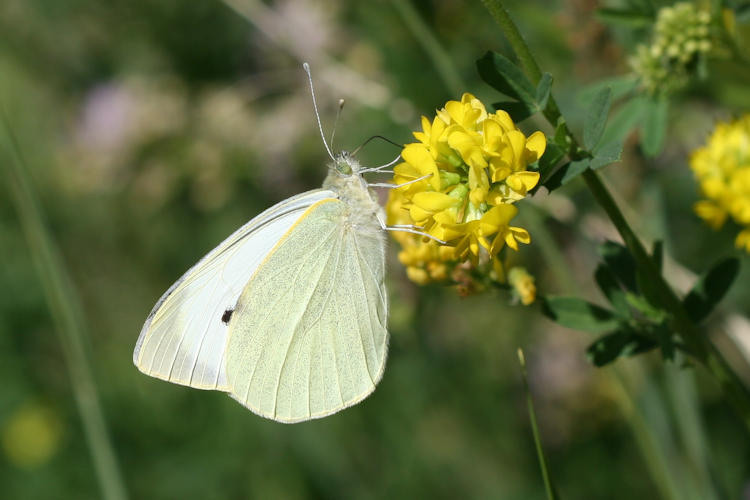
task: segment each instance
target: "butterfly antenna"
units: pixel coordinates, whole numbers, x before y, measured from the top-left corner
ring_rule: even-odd
[[[366,140],[358,147],[352,152],[352,156],[354,156],[366,145],[370,142],[375,139],[380,139],[395,146],[400,149],[403,148],[403,145],[397,143],[383,136],[379,135],[374,135]]]
[[[307,62],[303,62],[303,67],[307,75],[311,92],[315,115],[316,117],[321,137],[327,152],[331,159],[335,161],[335,158],[327,142],[326,142],[316,101],[311,73],[309,65]]]
[[[337,126],[339,119],[345,103],[345,99],[339,99],[337,112],[329,143],[332,150],[334,147],[334,139]]]

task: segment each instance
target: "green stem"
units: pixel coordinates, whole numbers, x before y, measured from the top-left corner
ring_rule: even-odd
[[[505,8],[502,2],[497,0],[481,0],[484,5],[501,28],[515,53],[532,84],[537,85],[542,76],[542,72],[516,25]],[[558,122],[562,116],[556,101],[551,94],[543,114],[553,127],[557,126]],[[578,144],[565,123],[563,128],[572,141],[569,153],[575,153],[578,149]]]
[[[528,412],[530,421],[538,459],[548,500],[557,500],[558,498],[549,473],[548,465],[541,441],[533,400],[528,383],[525,357],[522,349],[518,348],[517,353],[521,370],[522,379],[526,395]]]
[[[724,358],[707,337],[690,319],[681,301],[661,275],[655,264],[622,214],[611,195],[595,172],[588,170],[583,173],[583,178],[599,205],[603,208],[618,231],[636,261],[637,265],[651,281],[651,283],[661,305],[672,314],[674,330],[682,337],[687,346],[712,374],[721,386],[727,398],[740,414],[749,430],[750,428],[750,395],[742,382],[732,370]]]
[[[727,399],[739,414],[750,431],[750,394],[742,382],[732,370],[725,359],[700,329],[692,322],[678,297],[664,279],[635,233],[625,219],[611,195],[595,172],[588,170],[582,174],[586,184],[596,200],[612,221],[633,256],[640,271],[651,280],[651,284],[660,304],[672,315],[674,329],[682,338],[687,346],[696,353],[696,357],[709,371],[721,386]],[[510,17],[501,0],[481,0],[501,28],[532,83],[537,83],[541,75],[541,70],[515,24]],[[545,116],[554,127],[561,117],[560,111],[551,95]],[[578,148],[574,136],[568,131],[568,135],[572,142],[574,155]]]
[[[19,148],[5,115],[0,109],[0,118],[4,132],[0,134],[1,144],[7,151],[6,160],[10,182],[10,190],[16,206],[22,228],[26,236],[33,261],[39,274],[65,358],[75,399],[81,416],[83,427],[103,497],[108,500],[123,500],[127,498],[126,490],[109,436],[98,396],[90,363],[85,350],[85,331],[80,306],[70,277],[66,272],[55,244],[45,225],[43,215]]]

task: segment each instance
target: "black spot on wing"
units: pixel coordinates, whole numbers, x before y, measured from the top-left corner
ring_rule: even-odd
[[[232,309],[226,309],[221,318],[221,321],[226,324],[229,322],[232,316],[234,310]]]

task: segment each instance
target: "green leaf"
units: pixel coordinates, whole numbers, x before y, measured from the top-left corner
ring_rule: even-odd
[[[626,293],[626,299],[629,305],[641,313],[646,317],[656,323],[664,322],[668,317],[667,313],[659,308],[655,307],[642,295],[634,293]]]
[[[595,96],[605,88],[609,87],[612,93],[611,95],[613,102],[634,90],[638,82],[638,76],[631,74],[626,75],[603,79],[588,85],[578,92],[577,97],[579,105],[586,107],[590,106]]]
[[[637,268],[636,271],[636,279],[639,290],[643,296],[654,309],[659,319],[663,318],[662,303],[658,291],[654,284],[655,282],[655,277],[645,273],[641,269]]]
[[[651,99],[647,108],[640,141],[644,152],[648,156],[654,156],[661,152],[663,146],[666,133],[667,125],[669,102],[665,97]]]
[[[662,324],[655,327],[654,332],[662,352],[662,357],[666,360],[673,361],[675,356],[676,350],[674,342],[674,336],[672,330],[664,324]]]
[[[727,258],[722,260],[711,268],[705,275],[700,278],[686,297],[683,302],[686,311],[692,320],[697,323],[706,318],[718,302],[723,298],[738,274],[740,265],[739,260],[735,258]]]
[[[612,241],[605,241],[598,248],[600,254],[606,264],[616,277],[619,282],[628,290],[634,292],[638,291],[636,280],[636,265],[634,260],[627,248],[620,244]]]
[[[570,149],[570,139],[567,134],[566,129],[566,123],[563,117],[559,117],[555,130],[554,139],[554,143],[561,149],[566,152]]]
[[[588,150],[592,150],[599,142],[604,131],[611,103],[611,88],[607,87],[597,93],[588,109],[585,120],[583,137],[585,146]]]
[[[601,8],[596,11],[596,16],[603,22],[633,28],[650,26],[654,21],[653,16],[640,11],[628,9]]]
[[[600,289],[615,309],[618,314],[624,317],[630,317],[630,309],[625,292],[619,283],[616,277],[609,267],[603,264],[599,264],[596,269],[594,274],[595,280]]]
[[[604,144],[615,142],[623,142],[642,120],[647,110],[648,104],[648,99],[644,97],[638,96],[626,102],[614,112],[612,118],[608,121],[607,126],[600,141]]]
[[[492,105],[495,110],[503,110],[507,112],[516,123],[521,122],[537,112],[536,107],[523,102],[511,101],[495,102]]]
[[[548,140],[548,142],[543,155],[539,160],[539,171],[542,179],[546,179],[554,168],[565,155],[565,154],[555,143]]]
[[[543,184],[550,192],[566,184],[585,171],[589,166],[589,159],[583,159],[581,160],[573,161],[566,164],[561,167],[550,176]]]
[[[608,364],[614,361],[621,356],[629,356],[648,351],[658,346],[657,342],[641,334],[627,330],[623,330],[604,335],[591,344],[586,350],[588,359],[595,365],[600,367]]]
[[[550,74],[545,72],[542,76],[537,86],[536,91],[535,98],[539,111],[542,111],[546,108],[550,93],[553,78]]]
[[[562,185],[566,184],[582,173],[589,168],[590,160],[587,158],[585,159],[573,161],[568,164],[564,174],[561,180]]]
[[[534,87],[526,77],[522,70],[506,57],[496,52],[488,51],[484,56],[477,61],[477,69],[482,79],[491,86],[504,94],[514,98],[531,106],[535,105],[535,97],[536,91]]]
[[[619,141],[616,141],[598,146],[594,151],[594,156],[591,160],[590,165],[593,171],[606,166],[620,161],[623,148],[623,143]]]
[[[544,299],[543,306],[543,312],[551,319],[563,326],[573,329],[587,332],[600,333],[614,328],[619,324],[616,315],[611,311],[576,297],[554,296],[549,296]]]

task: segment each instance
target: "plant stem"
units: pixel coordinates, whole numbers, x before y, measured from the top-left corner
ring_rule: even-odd
[[[622,214],[611,195],[595,172],[587,169],[583,174],[584,181],[598,203],[604,210],[620,234],[634,258],[639,269],[649,280],[661,306],[672,315],[673,327],[677,334],[681,336],[688,348],[696,353],[696,357],[709,371],[720,385],[727,399],[739,414],[746,426],[750,431],[750,393],[739,378],[731,369],[726,360],[710,341],[703,331],[694,324],[687,314],[680,299],[666,282],[642,244]],[[501,0],[481,0],[501,28],[532,83],[536,84],[541,77],[541,71],[530,50],[504,6]],[[550,96],[545,116],[552,126],[556,125],[561,115],[553,97]],[[576,140],[570,131],[565,130],[573,145],[571,149],[574,153],[578,149]]]
[[[10,189],[17,209],[21,225],[27,239],[32,258],[41,280],[48,305],[58,333],[69,374],[74,395],[81,417],[85,434],[103,497],[108,500],[123,500],[127,498],[126,490],[109,436],[98,396],[90,363],[85,348],[85,331],[81,310],[74,287],[52,238],[45,225],[42,211],[17,143],[4,113],[0,109],[0,119],[4,133],[0,133],[1,144],[7,152],[3,162],[7,164]]]
[[[541,441],[533,400],[528,383],[525,357],[522,349],[518,348],[517,353],[521,370],[522,379],[524,387],[526,393],[527,405],[537,455],[545,487],[546,495],[548,500],[558,500],[549,472],[547,461]]]
[[[636,261],[637,265],[651,281],[660,304],[673,315],[673,326],[676,332],[681,335],[687,346],[712,374],[721,386],[727,398],[740,414],[749,430],[750,428],[750,394],[722,356],[704,333],[690,319],[680,300],[661,275],[653,261],[615,203],[613,198],[600,179],[593,171],[588,170],[583,173],[583,178],[594,197],[610,218]]]
[[[501,28],[530,80],[532,84],[537,85],[542,76],[542,72],[516,25],[503,5],[502,1],[496,0],[482,0],[482,2]],[[551,125],[555,127],[562,116],[558,106],[554,97],[550,94],[547,105],[543,113]],[[574,137],[567,127],[567,125],[563,125],[565,131],[572,141],[570,152],[575,152],[578,148]]]

